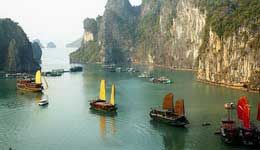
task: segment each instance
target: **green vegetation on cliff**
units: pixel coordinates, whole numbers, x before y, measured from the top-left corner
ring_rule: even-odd
[[[239,29],[239,28],[244,27],[250,29],[254,31],[259,30],[260,20],[260,4],[259,0],[224,0],[226,1],[220,0],[215,0],[207,3],[207,10],[208,14],[207,23],[211,27],[213,31],[217,33],[219,37],[225,36],[226,37],[231,35]]]
[[[78,63],[95,62],[100,62],[99,57],[99,53],[100,47],[98,46],[98,42],[96,41],[89,41],[86,47],[85,48],[81,48],[78,50],[70,54],[71,62],[74,63]],[[76,58],[76,60],[74,59],[72,58]]]
[[[202,53],[204,53],[208,42],[209,34],[210,29],[214,32],[221,38],[225,38],[237,33],[240,28],[245,28],[250,30],[252,32],[249,34],[258,34],[257,36],[259,37],[260,26],[260,4],[259,0],[198,0],[197,4],[199,5],[202,11],[206,10],[207,14],[207,15],[204,38],[203,39],[203,43],[200,49]],[[256,48],[255,49],[259,48],[259,40],[257,41],[253,41],[251,46]]]

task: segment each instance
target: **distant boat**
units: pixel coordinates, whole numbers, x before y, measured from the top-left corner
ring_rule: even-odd
[[[91,107],[90,108],[98,111],[107,112],[116,112],[117,108],[115,102],[115,93],[116,93],[115,89],[115,85],[113,83],[111,91],[111,97],[109,102],[106,101],[106,82],[105,80],[101,80],[100,89],[100,94],[98,99],[96,100],[91,101],[90,104]]]
[[[162,77],[156,78],[151,78],[150,81],[154,83],[168,84],[172,84],[173,82],[173,81],[163,76]]]
[[[49,103],[48,99],[44,99],[40,100],[39,104],[38,102],[39,106],[45,106],[49,104]]]
[[[41,71],[38,70],[35,75],[35,78],[31,78],[19,79],[17,81],[17,89],[19,90],[31,92],[42,92],[43,89],[41,77]]]
[[[116,65],[115,64],[111,64],[109,65],[103,65],[103,70],[107,72],[116,72]]]
[[[127,70],[126,71],[130,73],[133,73],[140,72],[140,71],[134,68],[130,67],[125,69]]]
[[[53,72],[53,70],[50,74],[51,77],[57,77],[62,76],[62,73],[58,72]]]
[[[74,67],[70,68],[70,72],[82,72],[83,71],[83,67],[79,66]]]
[[[116,70],[116,72],[123,72],[125,71],[121,68],[123,67],[117,67]]]
[[[141,74],[137,77],[142,78],[150,78],[154,77],[146,72],[145,72]]]
[[[45,76],[49,76],[53,77],[62,76],[63,73],[68,72],[70,71],[66,71],[63,69],[53,69],[52,71],[42,72],[42,75]]]
[[[164,99],[163,106],[162,108],[152,108],[151,112],[150,113],[150,117],[155,120],[174,126],[184,126],[188,124],[189,124],[189,122],[185,116],[184,100],[182,99],[176,101],[175,106],[174,108],[174,104],[173,99],[174,95],[171,93],[170,93],[166,95]]]
[[[248,103],[247,97],[243,96],[238,101],[238,103],[236,107],[233,103],[229,103],[225,104],[225,110],[226,108],[228,110],[228,114],[227,119],[223,120],[222,119],[220,131],[221,129],[221,137],[224,143],[235,145],[256,146],[260,146],[260,129],[250,122],[250,107]],[[236,123],[231,114],[233,109],[237,109],[237,116],[241,123],[241,126],[236,126]],[[257,120],[260,121],[260,103],[258,106],[258,113]]]

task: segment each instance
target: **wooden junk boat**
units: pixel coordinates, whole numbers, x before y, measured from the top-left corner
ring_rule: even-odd
[[[227,109],[228,113],[228,115],[226,119],[221,121],[221,137],[223,141],[224,142],[228,144],[235,145],[255,146],[259,146],[260,144],[260,129],[256,127],[253,123],[250,122],[250,107],[248,103],[247,97],[244,96],[239,99],[237,106],[236,107],[233,103],[229,103],[225,104],[225,109]],[[237,125],[235,120],[232,117],[232,110],[233,110],[235,109],[237,110],[237,114],[239,121],[242,124],[238,125]],[[257,120],[260,121],[260,102],[258,105],[258,113]]]
[[[43,89],[41,77],[41,71],[37,71],[35,75],[35,78],[30,78],[18,79],[17,82],[17,89],[20,90],[30,92],[41,92]]]
[[[152,108],[151,112],[150,113],[150,117],[155,120],[163,122],[173,126],[184,126],[188,124],[189,124],[189,122],[185,116],[184,101],[183,99],[177,100],[175,104],[175,108],[174,105],[173,99],[174,95],[171,93],[170,93],[166,95],[164,99],[163,106],[162,108]]]
[[[109,102],[106,101],[106,82],[105,80],[101,80],[100,89],[100,91],[99,98],[95,100],[90,101],[90,106],[91,106],[90,108],[94,110],[105,112],[116,112],[117,108],[116,104],[115,103],[115,86],[113,83],[111,91],[111,97]]]

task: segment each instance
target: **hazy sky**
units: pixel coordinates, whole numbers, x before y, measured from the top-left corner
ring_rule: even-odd
[[[41,40],[43,44],[45,44],[50,41],[54,42],[59,46],[57,47],[62,47],[66,44],[80,37],[83,33],[83,25],[82,23],[85,18],[88,17],[94,18],[99,15],[103,15],[105,5],[107,0],[1,0],[0,11],[0,18],[10,18],[19,23],[25,31],[30,39],[31,40],[37,38]],[[141,0],[129,0],[134,5],[141,5]]]

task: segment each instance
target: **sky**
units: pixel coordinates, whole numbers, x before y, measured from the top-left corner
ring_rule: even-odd
[[[91,18],[95,18],[99,15],[103,15],[105,5],[108,0],[1,0],[0,11],[0,18],[10,18],[19,24],[24,30],[28,36],[30,40],[39,39],[45,46],[49,41],[53,41],[59,47],[65,47],[66,44],[75,40],[81,37],[83,33],[83,20],[88,17]],[[141,5],[141,0],[130,0],[132,5]]]

